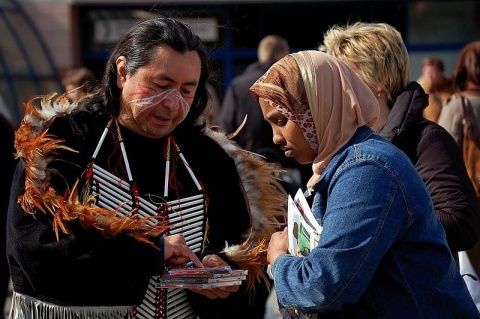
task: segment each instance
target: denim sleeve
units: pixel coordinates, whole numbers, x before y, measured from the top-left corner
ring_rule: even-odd
[[[371,160],[358,160],[341,166],[329,179],[321,181],[328,186],[323,186],[315,196],[312,209],[316,217],[322,216],[323,228],[319,244],[307,257],[295,257],[288,255],[282,255],[276,261],[273,267],[277,297],[281,307],[290,307],[300,309],[304,312],[317,312],[328,309],[340,310],[343,305],[356,302],[365,293],[380,262],[408,221],[407,211],[401,189],[395,174],[383,165]]]

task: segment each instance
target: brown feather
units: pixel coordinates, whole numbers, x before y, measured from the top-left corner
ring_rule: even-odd
[[[26,179],[25,184],[25,192],[18,197],[18,201],[26,213],[34,215],[38,212],[51,215],[53,219],[53,229],[58,240],[61,233],[70,234],[68,223],[78,219],[85,228],[95,228],[99,230],[106,236],[117,236],[121,233],[126,233],[139,241],[156,247],[152,239],[163,234],[168,228],[165,222],[159,222],[152,225],[148,224],[153,220],[157,221],[154,216],[141,218],[137,217],[125,217],[117,216],[116,212],[96,206],[94,202],[94,196],[89,196],[82,202],[77,193],[78,180],[68,194],[60,195],[50,186],[48,164],[59,149],[75,152],[77,151],[61,143],[65,142],[48,133],[48,127],[55,117],[70,113],[79,106],[75,103],[69,103],[64,93],[53,101],[54,94],[32,97],[25,105],[25,115],[15,135],[16,158],[21,157],[25,160]],[[34,105],[39,98],[41,102],[41,109]]]
[[[255,281],[264,281],[268,288],[270,288],[270,282],[264,268],[267,264],[266,252],[271,235],[276,232],[286,219],[286,209],[287,195],[277,176],[282,170],[266,161],[260,156],[242,149],[236,144],[223,132],[219,131],[207,130],[207,134],[218,142],[234,160],[238,171],[249,207],[252,221],[250,229],[244,235],[245,241],[239,245],[225,247],[224,252],[227,257],[243,269],[248,269],[247,288],[252,296]]]

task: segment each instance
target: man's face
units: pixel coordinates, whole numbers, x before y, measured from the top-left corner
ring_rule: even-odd
[[[151,63],[138,69],[134,74],[126,73],[125,66],[127,62],[125,57],[117,58],[117,84],[121,91],[119,120],[124,125],[135,132],[146,137],[157,138],[165,136],[171,132],[187,115],[194,98],[201,72],[201,61],[197,51],[189,51],[183,54],[173,50],[170,46],[163,44],[156,48]]]

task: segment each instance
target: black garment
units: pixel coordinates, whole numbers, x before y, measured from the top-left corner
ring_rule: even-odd
[[[234,78],[228,88],[222,103],[222,107],[220,115],[220,124],[226,132],[232,132],[236,130],[243,121],[246,115],[248,115],[247,120],[243,128],[234,139],[243,149],[262,154],[269,154],[274,161],[278,161],[280,149],[272,142],[273,136],[270,125],[264,119],[261,109],[251,93],[249,89],[268,69],[273,63],[264,63],[256,62],[249,65],[246,69],[244,73]]]
[[[233,139],[237,143],[243,148],[249,151],[265,156],[269,162],[279,163],[281,167],[298,169],[302,180],[298,183],[284,181],[283,185],[288,193],[295,194],[299,187],[305,186],[312,173],[311,165],[301,165],[292,158],[285,157],[279,145],[273,144],[273,134],[272,129],[268,123],[264,118],[260,107],[258,103],[254,98],[249,89],[269,68],[274,63],[261,63],[257,61],[249,65],[244,72],[233,79],[227,91],[223,100],[219,119],[220,125],[226,132],[230,133],[235,131],[239,127],[247,115],[247,120],[243,128]]]
[[[468,177],[461,153],[451,135],[441,126],[433,122],[425,120],[422,115],[424,109],[428,104],[428,96],[417,82],[411,82],[402,94],[398,96],[385,124],[379,131],[380,135],[393,143],[407,154],[419,173],[431,195],[436,212],[446,232],[448,244],[452,252],[467,250],[473,248],[480,238],[480,208],[472,185]]]
[[[7,254],[12,271],[12,280],[16,291],[44,301],[66,306],[105,306],[141,304],[150,277],[161,272],[163,267],[154,268],[158,257],[164,253],[125,235],[110,239],[95,229],[85,229],[75,222],[68,224],[72,231],[71,235],[60,234],[60,241],[56,240],[50,217],[40,212],[34,217],[26,214],[16,202],[17,196],[23,192],[25,176],[23,162],[17,167],[9,209]],[[220,251],[227,245],[240,244],[243,240],[241,235],[247,232],[251,222],[243,192],[233,159],[213,140],[200,132],[178,126],[172,134],[175,140],[205,192],[207,203],[208,230],[203,254]],[[65,140],[66,144],[80,153],[61,151],[57,158],[63,161],[52,161],[50,166],[60,173],[52,176],[52,185],[60,192],[73,185],[74,181],[84,173],[108,119],[102,117],[94,117],[84,110],[72,115],[56,119],[48,131]],[[144,138],[122,127],[121,131],[133,178],[136,183],[140,196],[153,202],[163,195],[165,167],[165,138],[155,139]],[[231,294],[227,299],[202,302],[207,299],[197,294],[192,294],[193,304],[200,308],[195,311],[210,313],[209,318],[230,318],[233,313],[243,317],[262,318],[264,312],[253,314],[251,308],[247,307],[243,292]],[[124,163],[116,138],[115,129],[111,129],[94,163],[128,181]],[[170,171],[174,176],[169,194],[171,200],[199,192],[186,169],[179,159],[172,156],[172,167]]]
[[[2,173],[0,188],[0,204],[1,224],[1,243],[2,251],[1,266],[2,272],[0,282],[1,287],[0,296],[0,305],[2,312],[8,293],[8,288],[10,276],[7,259],[5,255],[6,243],[6,229],[7,211],[11,185],[16,163],[14,156],[14,129],[12,125],[4,116],[0,114],[0,165]]]

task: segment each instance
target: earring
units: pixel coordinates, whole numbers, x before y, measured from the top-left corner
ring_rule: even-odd
[[[382,95],[379,93],[376,95],[379,97]]]

